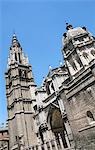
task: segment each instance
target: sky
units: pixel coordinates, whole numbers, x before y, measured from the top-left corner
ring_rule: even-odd
[[[61,61],[64,63],[63,57],[61,52],[62,46],[62,36],[65,31],[66,33],[66,22],[67,22],[73,25],[73,27],[84,26],[86,26],[88,30],[94,34],[95,36],[95,1],[93,0],[0,0],[0,125],[7,120],[7,104],[5,88],[5,77],[4,73],[6,72],[7,68],[7,59],[9,52],[9,46],[10,48],[13,33],[15,32],[19,41],[20,42],[24,52],[29,57],[29,61],[32,66],[33,73],[35,81],[35,82],[39,87],[41,84],[44,76],[45,77],[48,73],[49,69],[49,65],[51,65],[53,69],[54,68],[59,66]]]

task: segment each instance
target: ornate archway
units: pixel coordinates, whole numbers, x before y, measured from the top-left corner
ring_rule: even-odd
[[[57,108],[53,108],[50,115],[50,124],[52,132],[54,133],[57,140],[59,141],[59,133],[60,135],[65,149],[66,148],[68,147],[67,144],[65,136],[66,130],[62,117],[59,109]]]

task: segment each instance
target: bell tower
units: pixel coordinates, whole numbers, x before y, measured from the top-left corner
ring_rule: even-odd
[[[89,67],[90,64],[93,59],[95,59],[95,39],[91,34],[89,31],[87,31],[86,27],[79,27],[73,28],[73,26],[67,23],[66,22],[66,26],[67,32],[63,34],[63,36],[62,40],[63,46],[62,53],[63,53],[66,66],[68,68],[69,74],[72,78],[75,78],[78,73],[80,73],[80,72],[88,67]]]
[[[34,128],[34,124],[33,113],[34,115],[33,106],[33,101],[35,100],[34,96],[34,92],[36,87],[33,77],[31,67],[29,64],[28,59],[24,54],[21,46],[15,34],[14,34],[12,38],[12,43],[10,49],[10,53],[8,59],[8,68],[6,74],[5,72],[6,80],[6,92],[7,102],[8,118],[8,122],[10,141],[10,150],[17,150],[21,149],[22,146],[24,148],[35,145],[36,141],[36,136]],[[31,88],[32,90],[32,95],[31,92]]]

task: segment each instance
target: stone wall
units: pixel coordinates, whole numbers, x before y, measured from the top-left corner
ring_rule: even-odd
[[[95,148],[95,93],[95,82],[90,83],[90,85],[88,81],[88,83],[87,87],[84,88],[78,92],[77,91],[74,95],[67,99],[66,96],[66,92],[62,93],[61,96],[63,99],[64,104],[66,109],[68,119],[72,130],[75,143],[75,147],[84,150],[84,149],[89,150],[94,150]],[[91,112],[92,118],[88,117],[87,114],[88,111]]]

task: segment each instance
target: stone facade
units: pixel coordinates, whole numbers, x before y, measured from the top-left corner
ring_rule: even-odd
[[[0,150],[9,150],[9,138],[8,127],[4,127],[0,128]]]
[[[62,53],[64,57],[64,65],[60,64],[59,68],[52,69],[50,66],[48,76],[43,80],[41,87],[37,87],[34,82],[31,67],[28,62],[28,58],[26,58],[23,52],[20,44],[17,39],[16,35],[13,35],[12,44],[10,48],[10,55],[8,59],[8,69],[6,73],[6,88],[8,116],[8,121],[10,141],[10,150],[14,150],[18,149],[25,150],[23,149],[48,150],[61,150],[65,149],[72,150],[95,150],[95,38],[89,33],[85,27],[81,27],[73,28],[72,25],[67,24],[67,32],[63,34],[62,42],[63,44]]]

